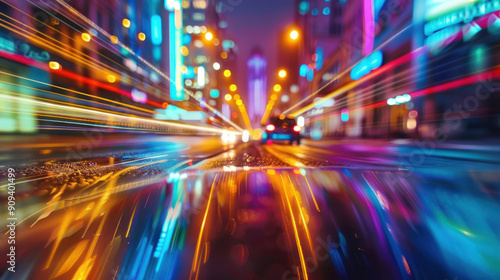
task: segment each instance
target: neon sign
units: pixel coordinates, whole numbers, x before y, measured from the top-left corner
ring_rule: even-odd
[[[472,19],[500,10],[500,1],[496,0],[485,1],[472,5],[466,6],[461,9],[453,11],[450,7],[446,8],[443,3],[437,7],[430,8],[426,18],[429,22],[425,24],[424,29],[426,36],[428,36],[434,32],[452,25],[464,22],[465,23],[469,23]],[[427,7],[432,6],[432,3],[427,3]],[[467,2],[461,4],[463,5],[471,3],[467,1]],[[440,15],[445,14],[444,17]],[[451,3],[446,5],[452,5]],[[441,17],[434,18],[438,16]]]
[[[360,61],[351,71],[351,77],[353,80],[357,80],[364,76],[368,74],[372,71],[378,68],[382,65],[383,59],[383,55],[381,51],[380,50],[371,54]]]
[[[387,104],[390,105],[390,106],[403,104],[408,102],[411,101],[411,97],[409,94],[405,94],[403,95],[399,95],[394,98],[390,98],[387,100]]]
[[[17,42],[7,37],[0,33],[0,50],[3,50],[12,53],[22,54],[24,56],[42,62],[46,62],[50,60],[50,56],[48,52],[43,50],[38,51],[32,46],[28,44],[18,40]]]

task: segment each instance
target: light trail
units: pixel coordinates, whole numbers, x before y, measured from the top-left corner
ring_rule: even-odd
[[[358,80],[351,82],[328,94],[316,103],[320,103],[327,99],[329,99],[344,93],[371,79],[380,75],[384,73],[389,70],[408,62],[425,53],[426,49],[425,47],[421,47],[389,63],[384,65],[376,70]],[[290,114],[290,116],[298,116],[311,109],[317,104],[314,102]],[[285,114],[291,109],[289,109],[283,113]]]
[[[344,97],[337,99],[334,106],[328,108],[328,111],[337,110],[344,107],[348,107],[354,103],[360,103],[362,102],[384,94],[389,90],[394,91],[403,89],[409,85],[428,78],[423,76],[420,74],[413,74],[407,75],[407,73],[411,73],[415,71],[418,66],[414,66],[402,72],[396,73],[396,74],[360,90],[357,97],[354,99],[349,99],[348,97]],[[438,75],[462,66],[449,67],[445,67],[449,64],[456,65],[457,62],[468,58],[466,55],[457,59],[448,61],[433,68],[426,69],[422,72],[429,72],[439,68],[445,68],[441,71],[437,72],[433,72],[433,75]],[[429,62],[434,62],[438,60],[436,57],[435,59]],[[387,83],[385,82],[397,81],[393,83]],[[398,87],[394,87],[395,83],[397,83]]]
[[[130,52],[135,58],[151,69],[167,81],[170,82],[170,78],[160,70],[155,67],[147,61],[141,57],[136,55],[133,51],[124,45],[120,42],[118,42],[118,45]],[[62,1],[56,1],[60,4],[68,9],[74,13],[86,22],[90,24],[94,29],[99,30],[103,34],[109,39],[113,36],[111,35],[84,16]],[[244,130],[229,119],[224,116],[213,107],[208,104],[204,104],[207,109],[213,113],[218,116],[225,122],[229,124],[241,132]],[[29,40],[35,40],[32,35],[31,37],[22,32],[18,34],[25,37]],[[37,5],[31,1],[29,1],[30,3],[51,15],[51,13],[42,7]],[[196,100],[194,93],[188,90],[184,89],[187,94],[195,100]],[[67,57],[68,55],[67,51],[63,51],[60,55]],[[161,108],[161,104],[158,102],[157,107]],[[100,63],[106,67],[108,66],[98,61],[96,63]],[[75,57],[69,56],[70,60]],[[45,44],[38,44],[43,47]],[[47,25],[47,24],[41,22],[42,24]],[[26,26],[30,29],[32,27]],[[15,32],[11,27],[10,29]],[[40,33],[37,29],[36,32]],[[7,3],[9,6],[13,6]],[[72,27],[67,24],[70,28]],[[56,18],[58,17],[52,15]],[[63,21],[59,19],[62,23]],[[87,29],[82,26],[82,28]],[[9,28],[5,26],[5,28]],[[45,36],[45,34],[41,33]],[[100,44],[99,42],[96,43]],[[91,58],[90,56],[87,57]]]
[[[0,50],[0,56],[5,58],[32,66],[44,70],[48,72],[57,74],[64,77],[69,78],[73,80],[83,82],[89,85],[98,87],[102,89],[110,91],[124,96],[131,99],[132,93],[92,79],[61,69],[59,70],[52,70],[45,64],[39,63],[33,60],[31,63],[27,63],[27,61],[31,60],[16,54],[11,54]],[[0,72],[0,73],[22,79],[34,82],[45,85],[51,86],[65,90],[81,94],[103,100],[116,103],[116,101],[111,101],[108,99],[98,97],[95,95],[86,94],[73,90],[61,87],[51,84],[8,73],[9,72]],[[157,102],[148,99],[146,102],[151,105],[158,108],[163,108],[163,105]]]
[[[112,35],[105,31],[92,21],[80,13],[68,4],[63,1],[59,0],[54,0],[58,3],[93,28],[102,34],[110,40]],[[117,42],[117,44],[131,53],[134,57],[167,81],[170,82],[172,81],[170,77],[143,58],[139,56],[129,48],[121,43],[122,42]],[[218,116],[224,121],[232,126],[241,132],[243,131],[243,129],[227,118],[217,110],[209,104],[205,104],[205,107],[213,113]],[[192,99],[197,100],[195,95],[191,90],[184,89],[184,92],[188,94]],[[199,105],[202,104],[198,101]],[[30,1],[30,3],[35,4]]]
[[[97,64],[102,68],[106,68],[110,71],[119,71],[111,67],[107,64],[100,61],[86,54],[75,48],[70,45],[64,44],[60,41],[56,40],[52,37],[27,25],[22,22],[18,21],[11,17],[2,13],[1,14],[7,18],[11,19],[19,24],[24,26],[28,29],[30,29],[46,38],[66,47],[61,49],[59,46],[55,45],[57,49],[64,51],[60,54],[67,55],[67,50],[70,49],[75,53],[77,53],[83,57],[85,57]],[[0,1],[8,5],[14,9],[42,25],[48,28],[74,42],[76,41],[74,38],[69,36],[46,23],[41,21],[27,13],[16,7],[8,3],[3,0]],[[105,59],[111,64],[113,64],[124,70],[128,70],[126,67],[110,58],[98,52],[96,52],[97,55]],[[46,10],[41,7],[30,1],[30,3],[51,15],[55,18],[64,23],[68,28],[72,29],[76,32],[80,32],[72,26]],[[140,80],[136,78],[125,73],[127,79],[131,79],[133,81],[129,83],[126,83],[130,85],[139,84]],[[32,42],[34,36],[28,37],[24,34],[27,32],[19,27],[21,33],[17,32],[18,34],[27,38]],[[103,46],[100,42],[96,42],[100,45],[112,52],[114,51],[114,47],[111,50],[109,47]],[[46,5],[50,5],[51,3],[45,2]],[[75,57],[69,56],[70,60]],[[43,43],[41,46],[42,47],[46,46]],[[18,28],[16,25],[12,25],[16,28]],[[9,22],[1,20],[9,24]],[[57,8],[53,9],[57,11]],[[143,90],[147,90],[144,87]],[[32,35],[34,33],[29,33]],[[39,39],[44,40],[39,37]],[[107,45],[113,46],[109,44]]]
[[[293,116],[300,115],[299,111],[300,112],[303,112],[303,109],[300,109],[290,114],[288,113],[322,91],[324,89],[337,80],[348,73],[358,64],[366,57],[363,57],[351,66],[343,71],[343,72],[336,76],[324,85],[288,109],[283,112],[283,114],[288,115],[286,114]],[[372,53],[377,51],[381,49],[394,39],[403,33],[411,27],[414,25],[412,24],[411,24],[406,27],[381,44],[381,45],[374,50],[373,49]],[[309,105],[305,107],[308,107],[312,105]]]
[[[296,242],[298,253],[299,256],[302,269],[302,276],[303,274],[305,280],[309,279],[308,278],[307,269],[303,252],[297,227],[295,219],[291,205],[290,200],[287,193],[286,186],[286,185],[283,177],[281,173],[280,175],[282,183],[283,191],[284,192],[288,208],[291,217],[292,223],[292,225]]]
[[[137,206],[137,204],[136,202],[132,211],[132,215],[130,219],[128,227],[126,233],[125,238],[129,238],[128,237],[130,230],[133,220],[136,210]]]
[[[307,239],[311,252],[311,253],[315,260],[316,260],[316,258],[312,241],[309,230],[307,226],[307,223],[305,219],[301,204],[298,198],[298,196],[299,192],[295,190],[294,184],[293,183],[288,173],[287,172],[287,176],[289,180],[291,189],[294,195],[293,195],[295,199],[296,204],[299,211],[302,222],[303,228],[306,234]]]
[[[131,112],[140,113],[136,111],[138,111],[142,111],[144,113],[155,114],[156,112],[154,111],[135,106],[104,98],[76,91],[69,89],[56,86],[52,85],[54,87],[62,89],[85,96],[124,106],[125,107],[117,107],[110,104],[100,103],[96,101],[83,99],[70,96],[62,94],[47,90],[27,86],[20,84],[11,83],[6,81],[0,81],[0,83],[12,85],[16,87],[20,87],[30,89],[35,91],[42,92],[73,100],[90,103],[105,107],[111,107],[118,110],[127,110]],[[20,93],[4,90],[0,90],[3,92],[17,95],[32,98],[36,98],[33,96],[20,94]],[[62,102],[54,99],[50,99],[50,101],[55,102]],[[37,83],[43,83],[35,80],[30,81]],[[77,104],[72,104],[76,106],[82,106]],[[5,73],[5,72],[0,71],[1,74]],[[23,79],[27,79],[28,78],[19,77]],[[6,73],[7,75],[11,75],[12,74]],[[129,109],[138,110],[134,111]]]
[[[316,208],[318,212],[321,212],[315,197],[313,193],[312,189],[308,181],[306,176],[303,176],[305,180],[309,190],[314,203]]]
[[[116,114],[124,116],[130,116],[131,114],[102,109],[101,108],[91,107],[73,103],[51,99],[23,94],[22,94],[15,92],[3,90],[0,89],[0,93],[11,94],[14,96],[23,97],[27,99],[30,99],[42,101],[51,102],[55,104],[66,105],[70,107],[78,108],[89,109],[101,112]],[[78,100],[85,101],[87,100],[79,99],[75,99]],[[96,103],[100,105],[104,105],[106,104]],[[120,109],[122,108],[116,107],[114,108],[116,109]],[[95,102],[90,102],[93,103]],[[154,113],[156,112],[151,112]]]
[[[14,24],[0,18],[0,22],[4,22],[14,27],[9,27],[0,23],[0,26],[5,28],[25,38],[41,48],[48,48],[66,59],[80,63],[90,69],[94,68],[102,72],[103,76],[112,72],[116,76],[121,76],[121,73],[125,74],[125,78],[120,81],[131,86],[135,86],[143,91],[147,91],[147,89],[141,85],[140,80],[126,73],[127,72],[115,73],[121,71],[113,68],[108,64],[104,63],[81,51],[69,45],[66,45],[43,33],[0,12],[1,15],[16,21],[19,25],[23,25],[26,29],[30,29],[35,32],[29,32]],[[116,65],[123,70],[129,71],[129,69],[106,56],[96,52],[101,57],[102,57],[110,63]],[[64,34],[46,23],[39,22],[49,28],[56,30],[59,34]],[[44,63],[37,62],[31,66],[38,65],[45,65]],[[152,86],[158,90],[162,90],[153,84]],[[36,36],[35,33],[37,33],[44,37]],[[72,38],[68,37],[72,41],[76,41]],[[30,16],[34,20],[38,20]],[[71,49],[71,53],[67,51]]]
[[[202,223],[200,227],[200,231],[193,259],[193,262],[190,274],[190,278],[188,279],[198,279],[199,268],[200,262],[199,257],[199,253],[201,245],[202,238],[208,214],[209,211],[212,198],[215,187],[215,183],[218,176],[218,174],[216,174],[213,182],[211,188],[205,212]]]
[[[456,88],[462,86],[468,85],[480,82],[486,80],[490,78],[500,78],[500,66],[496,66],[494,71],[492,70],[478,74],[473,75],[463,78],[438,85],[430,87],[410,93],[408,93],[412,98],[416,98],[422,96],[436,93]],[[382,101],[366,105],[350,110],[350,112],[362,111],[379,107],[387,105],[387,100]],[[317,118],[312,118],[315,120],[323,119],[340,114],[336,111],[335,113],[327,114]]]
[[[138,117],[131,117],[108,113],[96,111],[80,108],[71,107],[28,99],[0,94],[0,98],[17,102],[28,104],[36,105],[41,107],[45,107],[51,109],[55,109],[66,110],[70,116],[75,116],[70,113],[80,113],[88,118],[93,118],[98,120],[102,120],[102,117],[106,117],[111,118],[125,122],[130,122],[134,123],[141,122],[141,123],[175,127],[183,129],[203,131],[209,132],[213,132],[217,134],[223,134],[225,133],[238,135],[242,133],[239,132],[208,127],[176,123],[164,121],[160,121]],[[61,110],[57,113],[63,115]]]

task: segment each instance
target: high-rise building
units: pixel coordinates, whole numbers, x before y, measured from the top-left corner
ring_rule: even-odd
[[[267,99],[267,62],[260,49],[256,47],[251,53],[251,55],[247,62],[248,72],[248,111],[249,118],[252,124],[256,127],[258,127],[265,110]]]

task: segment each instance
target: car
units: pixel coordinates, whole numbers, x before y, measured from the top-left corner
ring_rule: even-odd
[[[301,127],[297,125],[296,119],[282,116],[270,118],[268,123],[266,125],[264,133],[263,133],[261,142],[265,143],[269,140],[289,140],[291,145],[294,141],[295,143],[300,144],[301,139],[300,130],[301,132]]]

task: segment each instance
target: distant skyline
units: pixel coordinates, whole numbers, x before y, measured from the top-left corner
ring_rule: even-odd
[[[277,69],[277,41],[281,31],[293,23],[294,15],[294,0],[242,0],[241,4],[237,6],[231,11],[225,13],[227,21],[229,25],[227,29],[228,33],[233,36],[238,48],[238,70],[237,85],[246,91],[241,93],[246,96],[247,92],[248,77],[247,72],[247,61],[250,57],[251,52],[255,47],[259,47],[262,51],[267,61],[267,90],[269,91],[275,80],[274,73]]]

